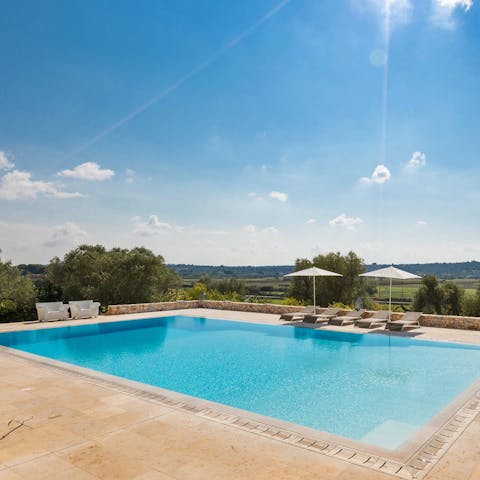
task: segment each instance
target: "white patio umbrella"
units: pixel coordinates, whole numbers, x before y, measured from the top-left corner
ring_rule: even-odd
[[[337,273],[315,267],[311,267],[303,270],[297,271],[283,276],[286,277],[313,277],[313,302],[314,308],[313,313],[316,313],[316,298],[315,281],[317,276],[343,276]]]
[[[389,323],[391,320],[391,315],[392,311],[391,307],[392,297],[392,280],[397,279],[404,280],[421,278],[420,276],[413,274],[403,270],[397,268],[392,265],[392,266],[364,273],[358,276],[367,277],[387,278],[390,280],[389,301]]]

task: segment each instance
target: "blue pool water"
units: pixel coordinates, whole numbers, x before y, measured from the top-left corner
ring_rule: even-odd
[[[197,318],[175,316],[162,318],[6,333],[0,334],[0,344],[36,354],[228,405],[391,449],[400,445],[480,376],[480,347],[432,342],[380,335],[358,334]]]

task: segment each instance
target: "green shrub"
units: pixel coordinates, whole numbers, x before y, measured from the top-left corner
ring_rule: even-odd
[[[283,299],[281,303],[282,305],[299,306],[304,304],[296,299],[297,298],[291,297],[287,297]]]
[[[328,306],[332,308],[338,308],[344,310],[353,310],[354,308],[354,306],[350,304],[346,304],[339,302],[334,302],[328,305]]]

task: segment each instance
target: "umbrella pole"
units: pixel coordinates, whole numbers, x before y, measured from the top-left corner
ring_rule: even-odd
[[[314,308],[313,310],[313,314],[316,314],[316,288],[315,284],[316,282],[316,278],[317,277],[313,276],[313,304]]]
[[[392,278],[390,278],[390,283],[389,300],[389,323],[391,322],[392,306]]]

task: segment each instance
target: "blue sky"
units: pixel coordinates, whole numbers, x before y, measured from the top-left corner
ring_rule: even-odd
[[[480,7],[472,0],[349,0],[326,3],[308,0],[171,1],[117,2],[3,1],[0,25],[0,244],[2,258],[19,262],[45,262],[83,242],[125,247],[144,245],[163,255],[167,262],[223,264],[286,264],[321,252],[355,250],[368,262],[418,262],[480,259],[479,187],[480,61]]]

